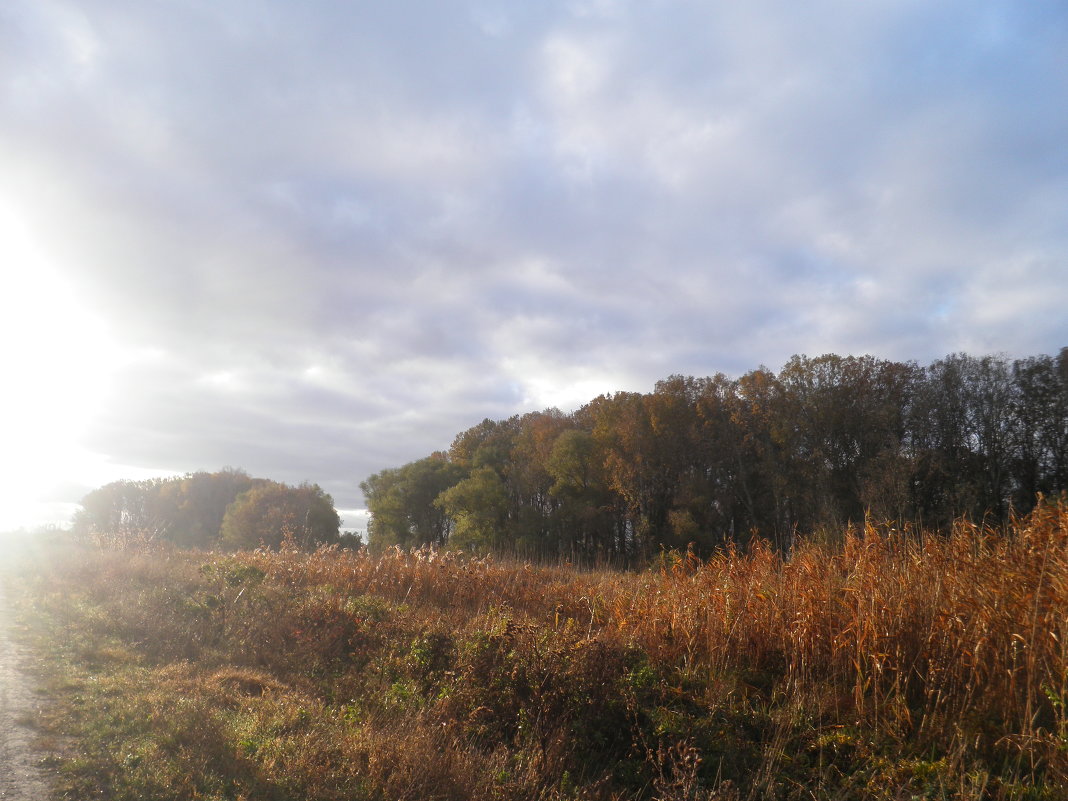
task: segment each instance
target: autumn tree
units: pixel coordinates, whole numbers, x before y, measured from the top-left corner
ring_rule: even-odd
[[[787,543],[797,520],[792,496],[798,470],[795,465],[798,455],[794,440],[794,432],[785,409],[784,389],[777,375],[764,366],[742,375],[736,382],[734,397],[729,399],[732,420],[742,434],[736,455],[736,484],[745,509],[744,527],[759,532],[783,546]]]
[[[103,534],[122,538],[158,541],[188,548],[209,548],[218,543],[221,524],[227,508],[239,495],[264,480],[251,478],[245,471],[229,468],[215,473],[200,472],[174,477],[136,481],[124,480],[110,483],[88,493],[82,500],[82,507],[75,516],[74,530],[82,534]]]
[[[178,546],[190,548],[211,548],[218,542],[222,523],[227,509],[236,498],[263,480],[254,479],[241,469],[227,468],[214,473],[202,472],[193,473],[176,480],[166,482],[161,488],[161,496],[166,505],[171,521],[167,528],[166,539]]]
[[[109,536],[128,541],[137,539],[156,540],[163,538],[171,522],[167,515],[166,505],[160,502],[160,495],[163,484],[160,480],[146,480],[142,481],[120,480],[105,485],[92,491],[82,498],[80,510],[75,514],[72,527],[75,534],[85,537]]]
[[[340,520],[334,506],[332,497],[315,484],[305,484],[295,487],[275,482],[265,482],[243,493],[227,508],[220,530],[220,542],[224,547],[237,550],[262,546],[276,548],[288,541],[303,549],[311,549],[322,544],[333,544],[339,542]]]
[[[755,533],[788,550],[797,533],[836,532],[870,517],[943,529],[958,515],[1007,517],[1012,509],[1028,510],[1038,493],[1064,491],[1068,485],[1068,351],[1009,363],[1004,357],[953,354],[926,366],[865,356],[794,356],[776,373],[763,366],[738,378],[669,376],[650,393],[623,392],[597,397],[569,415],[552,409],[496,421],[487,419],[456,436],[448,453],[373,475],[363,486],[372,514],[371,543],[409,545],[429,543],[478,550],[502,550],[531,556],[638,557],[662,547],[693,547],[706,552],[727,542],[743,542]]]

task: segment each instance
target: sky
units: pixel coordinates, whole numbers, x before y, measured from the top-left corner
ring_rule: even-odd
[[[1068,7],[1058,0],[837,1],[613,0],[326,2],[318,0],[4,0],[0,13],[0,529],[66,521],[83,494],[103,483],[233,467],[288,483],[315,482],[332,494],[349,528],[363,525],[361,480],[449,446],[455,435],[482,420],[553,407],[569,411],[603,393],[649,390],[668,375],[738,375],[764,364],[776,370],[794,354],[859,354],[925,363],[957,351],[1018,357],[1058,351],[1068,340]]]

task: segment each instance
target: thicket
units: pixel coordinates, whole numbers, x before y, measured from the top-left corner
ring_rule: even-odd
[[[54,652],[53,711],[39,722],[58,743],[76,744],[58,761],[63,797],[125,799],[441,799],[962,799],[1064,799],[1068,787],[1068,505],[1045,502],[1028,517],[997,531],[960,522],[944,535],[921,536],[869,526],[845,531],[839,544],[801,540],[787,555],[762,540],[718,550],[709,560],[671,551],[643,573],[546,567],[437,551],[258,551],[230,555],[166,550],[72,550],[68,542],[18,570],[24,620]]]
[[[295,487],[267,479],[251,477],[243,470],[228,468],[214,473],[198,472],[181,476],[137,481],[120,479],[87,493],[73,521],[72,532],[76,538],[113,541],[117,543],[160,542],[187,548],[223,547],[234,550],[259,546],[278,547],[287,540],[307,549],[340,542],[340,520],[331,497],[317,485],[306,483]]]
[[[481,423],[457,436],[450,449],[398,468],[382,470],[361,484],[371,512],[369,536],[371,547],[435,545],[553,559],[642,559],[662,548],[693,546],[702,555],[727,542],[744,544],[755,532],[787,550],[797,531],[832,535],[869,519],[944,531],[960,516],[1000,525],[1032,509],[1038,496],[1068,490],[1068,350],[1009,362],[1005,357],[952,355],[928,365],[849,356],[794,357],[777,374],[763,367],[735,379],[673,376],[657,384],[654,392],[605,394],[570,414],[552,410]]]

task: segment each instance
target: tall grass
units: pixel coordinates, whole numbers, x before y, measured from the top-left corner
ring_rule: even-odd
[[[1068,504],[1046,503],[1004,533],[960,522],[948,536],[921,535],[870,525],[846,533],[840,545],[802,542],[786,557],[758,541],[745,551],[726,549],[707,561],[671,553],[645,572],[584,571],[436,552],[259,551],[234,555],[105,549],[48,558],[25,589],[26,611],[68,669],[55,687],[56,713],[42,725],[80,743],[62,764],[67,790],[116,798],[604,798],[859,798],[1060,799],[1068,796]]]

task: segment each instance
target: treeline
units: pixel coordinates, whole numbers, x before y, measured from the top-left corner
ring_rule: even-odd
[[[148,541],[167,542],[179,547],[207,549],[219,547],[235,550],[264,545],[277,548],[286,540],[306,549],[340,542],[340,520],[330,495],[312,483],[294,487],[264,478],[253,478],[242,470],[226,469],[215,473],[197,472],[183,476],[139,481],[124,480],[110,483],[91,492],[83,498],[81,510],[75,515],[72,528],[76,535],[119,540],[123,542]]]
[[[756,532],[787,548],[796,532],[838,531],[867,517],[939,530],[961,516],[997,523],[1033,508],[1039,495],[1068,489],[1068,347],[1055,356],[1043,355],[1012,361],[1000,356],[950,355],[929,365],[850,356],[793,357],[777,374],[762,366],[734,380],[721,374],[708,378],[671,376],[647,394],[624,392],[601,396],[569,415],[553,409],[498,421],[486,420],[457,436],[450,449],[400,467],[381,471],[361,484],[370,509],[369,542],[373,548],[430,544],[479,551],[503,550],[534,557],[631,557],[663,547],[693,547],[703,552],[729,541],[743,542]]]

